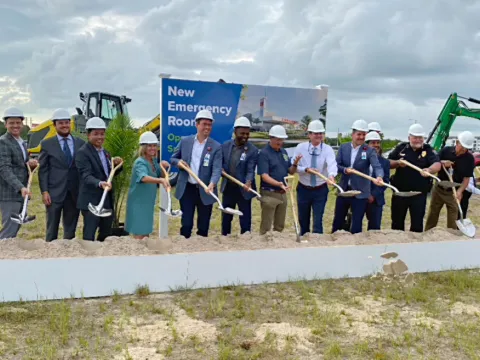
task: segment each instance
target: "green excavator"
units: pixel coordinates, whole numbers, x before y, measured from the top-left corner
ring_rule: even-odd
[[[471,117],[469,118],[480,119],[480,109],[473,109],[468,107],[463,100],[466,100],[473,103],[480,104],[480,100],[475,99],[470,97],[468,98],[460,96],[456,93],[451,93],[443,107],[437,119],[437,122],[427,138],[426,142],[430,144],[437,153],[443,147],[444,147],[449,136],[452,125],[458,116]]]

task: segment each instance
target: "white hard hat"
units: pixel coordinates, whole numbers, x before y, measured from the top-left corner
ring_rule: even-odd
[[[21,118],[22,120],[24,119],[24,115],[22,111],[20,109],[13,107],[9,108],[7,108],[4,112],[4,114],[3,119],[5,120],[8,118],[13,118],[11,117],[17,118]]]
[[[269,131],[269,136],[272,137],[283,139],[289,138],[287,137],[286,131],[284,127],[280,125],[275,125],[271,127]]]
[[[153,132],[149,131],[148,131],[146,132],[145,132],[140,136],[139,141],[140,145],[147,144],[159,144],[159,141],[157,137]]]
[[[308,125],[307,131],[309,132],[318,133],[324,133],[325,131],[325,129],[323,123],[319,120],[312,120]]]
[[[368,126],[366,121],[362,119],[360,119],[355,121],[354,121],[351,128],[353,130],[365,132],[368,132]]]
[[[58,120],[70,120],[71,117],[69,113],[66,109],[60,108],[55,110],[52,116],[52,119],[53,121]]]
[[[464,131],[458,135],[458,140],[463,147],[467,149],[472,149],[474,144],[474,135],[469,131]]]
[[[196,115],[195,120],[203,119],[207,119],[213,121],[213,117],[212,113],[208,110],[204,109],[206,110],[200,110]]]
[[[374,140],[374,141],[376,140],[381,141],[381,138],[379,134],[375,131],[372,131],[368,133],[365,138],[365,142],[371,141]]]
[[[372,122],[368,124],[368,130],[371,131],[376,131],[380,132],[382,131],[379,123],[377,122]]]
[[[86,126],[85,128],[86,130],[93,129],[106,129],[106,127],[105,123],[101,118],[97,117],[92,117],[86,122]]]
[[[409,127],[408,134],[414,136],[425,136],[424,130],[422,126],[422,125],[416,123],[414,124],[413,124]]]
[[[251,124],[248,118],[247,118],[243,116],[235,120],[234,124],[234,128],[239,127],[246,127],[251,128]]]

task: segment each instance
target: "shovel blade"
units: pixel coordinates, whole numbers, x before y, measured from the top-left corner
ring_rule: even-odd
[[[180,210],[172,210],[170,215],[173,217],[181,217],[183,214],[184,213]]]
[[[108,217],[112,214],[111,210],[104,209],[96,207],[91,204],[89,204],[88,208],[91,213],[98,217]]]
[[[403,197],[410,197],[415,196],[421,194],[421,192],[415,191],[412,191],[408,192],[394,192],[395,197],[396,196]]]
[[[21,225],[22,223],[23,225],[23,222],[20,216],[21,215],[14,214],[16,215],[11,215],[10,219],[14,222]]]
[[[459,230],[465,235],[472,238],[475,237],[476,231],[476,229],[474,225],[471,221],[470,219],[466,218],[467,219],[460,220],[456,220],[456,223]]]
[[[444,180],[439,182],[438,181],[438,185],[442,187],[443,188],[448,188],[457,187],[461,185],[461,184],[455,182]]]
[[[223,212],[228,214],[233,215],[243,216],[243,213],[241,211],[233,209],[228,207],[226,208],[221,208],[220,206],[220,208]]]
[[[338,191],[337,196],[344,197],[354,197],[362,193],[359,191],[345,191],[343,192],[339,192]]]

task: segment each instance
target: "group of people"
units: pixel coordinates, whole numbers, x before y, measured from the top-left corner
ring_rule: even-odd
[[[386,159],[382,154],[380,124],[356,120],[351,127],[352,142],[341,145],[336,156],[332,147],[325,143],[325,126],[320,120],[310,121],[307,130],[309,140],[298,144],[291,159],[282,145],[288,136],[284,127],[275,124],[269,131],[269,142],[261,151],[249,141],[251,122],[245,117],[236,118],[234,125],[234,138],[222,144],[210,137],[215,118],[209,110],[201,110],[195,115],[196,134],[181,139],[169,162],[158,159],[159,140],[153,132],[146,132],[140,135],[138,156],[133,165],[127,203],[125,230],[139,240],[153,233],[155,207],[158,185],[170,191],[172,184],[164,177],[171,165],[180,170],[174,191],[182,212],[180,235],[191,238],[196,213],[197,236],[208,237],[214,200],[213,194],[223,193],[222,203],[225,208],[238,208],[242,214],[239,218],[241,233],[252,232],[252,201],[258,189],[262,198],[259,234],[284,230],[288,203],[287,192],[293,190],[285,178],[298,172],[297,203],[301,236],[307,233],[324,233],[323,218],[329,192],[328,185],[335,184],[337,175],[341,174],[339,186],[345,191],[359,191],[355,197],[337,197],[331,232],[347,228],[352,233],[361,232],[364,216],[368,219],[368,230],[380,229],[385,198],[385,183],[390,183],[401,191],[419,191],[418,195],[410,197],[392,197],[392,229],[403,230],[407,211],[410,211],[411,231],[422,232],[428,194],[432,189],[432,199],[425,229],[436,226],[441,209],[446,203],[448,215],[448,227],[455,228],[458,215],[455,201],[448,189],[433,186],[429,174],[437,174],[442,179],[448,176],[444,171],[452,171],[453,180],[461,184],[455,191],[466,217],[470,195],[476,192],[474,177],[473,136],[469,131],[460,134],[454,146],[446,146],[437,155],[425,141],[422,125],[414,124],[409,128],[408,141],[399,143]],[[106,125],[100,117],[89,118],[86,125],[87,141],[72,135],[69,111],[57,108],[52,117],[57,135],[41,142],[41,151],[38,161],[30,158],[24,142],[20,137],[24,116],[19,108],[8,108],[3,117],[7,131],[0,139],[0,209],[2,216],[0,239],[15,238],[21,226],[10,219],[10,215],[20,213],[24,198],[32,195],[28,185],[29,170],[39,166],[38,176],[42,199],[46,209],[46,241],[57,239],[62,218],[65,239],[75,238],[80,212],[83,217],[83,239],[103,241],[111,232],[114,218],[115,190],[110,179],[122,171],[123,159],[110,155],[104,148]],[[222,212],[222,235],[230,235],[233,215]],[[112,210],[110,216],[99,216],[88,209],[90,204],[97,205],[103,201],[103,208]],[[420,168],[421,173],[405,166],[401,158]],[[245,185],[240,186],[223,175],[229,175]],[[256,183],[256,175],[260,176],[259,190]],[[395,169],[394,175],[390,177],[390,169]],[[370,175],[370,180],[358,174]]]

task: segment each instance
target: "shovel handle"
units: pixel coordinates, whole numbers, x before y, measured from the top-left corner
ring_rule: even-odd
[[[290,199],[294,221],[295,228],[297,237],[297,242],[301,241],[300,240],[299,236],[300,236],[297,213],[296,213],[294,200],[293,191],[291,190],[289,191],[290,195]],[[288,187],[288,180],[291,179],[294,181],[295,177],[293,176],[288,176],[284,177],[284,180]]]
[[[33,176],[38,170],[40,166],[40,164],[36,164],[38,165],[32,170],[30,166],[27,163],[26,166],[28,170],[29,175],[27,185],[27,189],[30,190],[31,184],[33,180]]]
[[[311,169],[308,169],[307,173],[313,174],[320,177],[321,178],[331,185],[334,185],[329,178],[325,176],[319,172]]]
[[[421,173],[424,173],[423,169],[420,168],[403,159],[400,159],[399,161],[404,164],[417,171]],[[439,182],[440,182],[440,180],[437,176],[433,175],[434,174],[427,173],[428,175]]]
[[[200,179],[189,167],[185,166],[183,160],[181,160],[178,162],[178,166],[189,173],[208,194],[208,186],[203,182]]]
[[[376,181],[376,179],[370,176],[363,173],[352,168],[348,169],[354,174],[360,176],[373,182],[374,181]]]
[[[109,176],[107,180],[107,182],[111,183],[113,179],[115,173],[118,169],[119,168],[123,165],[123,160],[117,165],[115,167],[114,162],[112,157],[111,162],[111,171]]]
[[[456,188],[454,187],[452,187],[452,194],[458,206],[461,217],[462,220],[463,218],[463,212],[462,212],[460,203],[456,195]],[[444,171],[447,175],[451,183],[452,182],[453,184],[453,180],[451,175],[448,170],[447,170],[443,164],[442,163],[442,167]]]
[[[227,173],[223,170],[222,171],[222,176],[223,176],[240,186],[242,187],[246,186],[246,185],[237,179],[233,177]],[[254,190],[250,188],[249,191],[255,194],[256,196],[261,197],[259,193]]]

